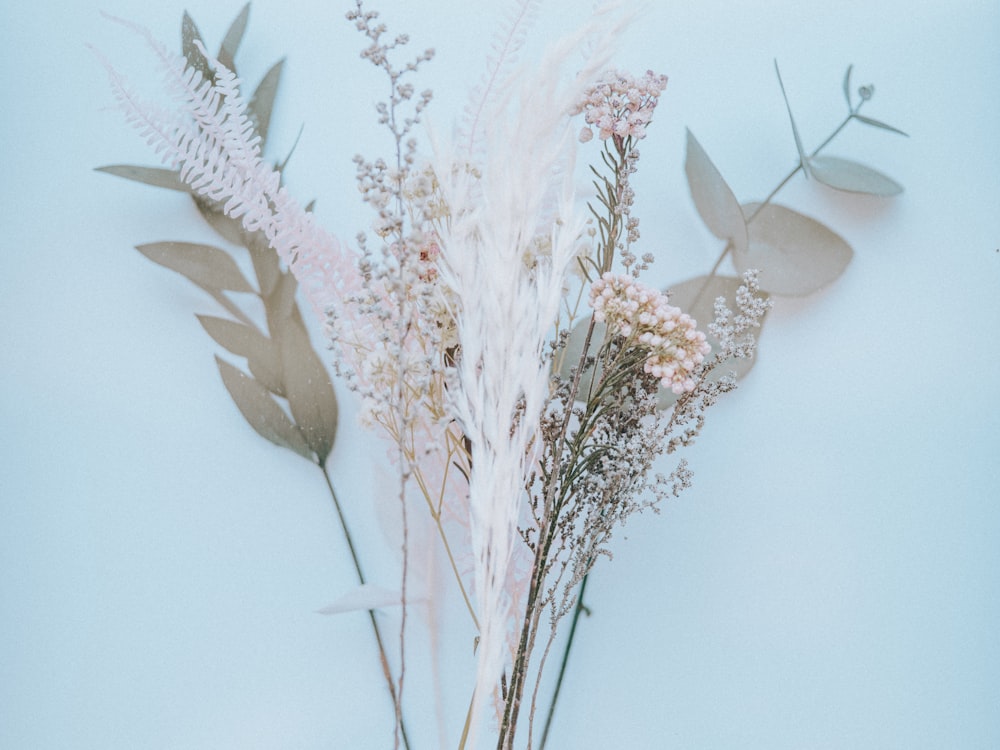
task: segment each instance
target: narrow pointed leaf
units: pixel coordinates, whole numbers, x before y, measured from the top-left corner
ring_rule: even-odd
[[[359,586],[340,597],[331,604],[318,610],[317,613],[327,615],[339,614],[349,612],[371,610],[394,606],[400,606],[402,599],[400,592],[387,589],[375,584],[366,583]]]
[[[304,124],[301,125],[294,141],[288,153],[283,161],[276,166],[277,171],[283,173],[286,167],[295,151],[304,130]],[[307,206],[307,211],[310,210]]]
[[[223,40],[218,55],[218,60],[235,74],[236,70],[234,60],[246,29],[250,7],[250,3],[247,3],[232,23]]]
[[[739,272],[758,268],[761,289],[772,294],[790,296],[805,296],[822,288],[840,276],[852,259],[853,251],[841,237],[822,224],[811,218],[780,205],[771,203],[764,207],[749,226],[750,238],[748,251],[733,254],[734,265]],[[748,215],[757,210],[759,203],[747,203],[743,208]]]
[[[838,190],[886,197],[901,194],[903,190],[903,186],[881,173],[865,165],[850,160],[828,156],[817,156],[810,160],[812,174],[817,181]]]
[[[183,13],[181,34],[182,40],[182,52],[189,66],[201,72],[205,79],[214,81],[214,76],[206,59],[196,46],[194,41],[203,42],[200,33],[194,21],[186,11]]]
[[[299,431],[267,390],[259,383],[235,367],[216,356],[216,361],[225,386],[245,419],[260,435],[276,445],[289,449],[312,461],[313,456],[307,443]]]
[[[255,90],[249,102],[247,107],[250,118],[254,125],[255,131],[260,137],[260,147],[262,151],[266,142],[274,103],[284,63],[284,57],[269,69]]]
[[[909,138],[907,133],[886,123],[866,116],[855,114],[854,119],[871,126],[899,134]]]
[[[699,330],[705,333],[707,341],[716,353],[719,349],[719,341],[708,331],[708,325],[715,320],[714,306],[717,297],[724,297],[730,309],[735,310],[736,291],[743,282],[741,278],[728,276],[712,276],[702,275],[671,286],[668,291],[670,304],[678,307],[696,320]],[[720,365],[711,373],[710,378],[714,381],[724,376],[733,375],[738,379],[743,377],[755,366],[756,352],[753,358],[745,359],[730,359]],[[668,389],[660,388],[659,401],[661,409],[671,408],[678,396]]]
[[[571,330],[564,349],[558,373],[560,377],[568,381],[572,379],[574,370],[580,363],[587,334],[591,320],[591,316],[586,316],[578,321]],[[578,400],[585,400],[592,387],[595,376],[599,379],[603,368],[598,364],[586,369],[581,376],[578,391]],[[597,322],[594,326],[590,341],[588,353],[592,355],[598,352],[607,332],[606,324]]]
[[[214,341],[231,353],[246,358],[250,372],[266,389],[278,396],[285,396],[282,380],[282,370],[280,356],[275,344],[254,327],[235,321],[208,315],[196,315],[205,330]]]
[[[220,204],[200,196],[193,196],[195,204],[205,221],[222,237],[233,244],[243,245],[245,241],[243,225],[241,221],[226,215],[222,209]]]
[[[747,228],[739,204],[732,191],[693,134],[688,129],[686,150],[685,169],[690,191],[697,210],[708,229],[716,236],[731,243],[734,248],[744,252],[747,244]]]
[[[797,151],[799,155],[800,164],[807,177],[810,175],[809,164],[808,158],[803,147],[801,138],[794,119],[790,105],[783,83],[776,59],[775,61],[775,68],[781,90],[789,116],[794,139]]]
[[[851,93],[850,82],[853,64],[848,66],[846,71],[843,83],[843,90],[849,110],[853,110],[852,96]]]
[[[291,272],[281,272],[271,293],[264,298],[265,310],[267,317],[269,330],[274,334],[282,328],[285,320],[297,311],[295,296],[297,288],[297,282]]]
[[[158,242],[137,246],[138,250],[153,262],[180,273],[196,284],[205,288],[241,292],[254,292],[232,258],[223,250],[212,246],[181,242]]]
[[[277,254],[269,245],[261,232],[256,232],[245,236],[246,246],[250,253],[256,276],[259,284],[261,296],[266,299],[272,295],[277,284],[282,276],[279,260]]]
[[[107,165],[95,169],[95,170],[130,180],[158,187],[165,188],[181,192],[190,192],[189,186],[180,180],[178,171],[162,168],[131,165]]]
[[[336,437],[338,418],[338,406],[334,390],[327,370],[312,347],[309,337],[298,315],[289,315],[280,331],[273,334],[280,349],[284,386],[292,416],[310,448],[319,458],[321,462],[325,461],[333,447]]]

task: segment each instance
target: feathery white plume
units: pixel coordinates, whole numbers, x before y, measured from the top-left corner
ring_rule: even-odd
[[[508,629],[512,618],[519,622],[524,613],[512,611],[512,598],[507,586],[516,546],[521,544],[518,528],[524,499],[526,464],[530,461],[541,411],[548,395],[548,366],[544,356],[544,345],[558,314],[563,287],[584,221],[575,211],[572,178],[575,133],[569,124],[569,113],[606,62],[623,23],[602,14],[577,33],[553,45],[539,63],[510,77],[516,83],[489,115],[487,160],[476,179],[455,154],[436,143],[435,169],[451,218],[441,233],[442,277],[459,302],[456,313],[461,355],[452,389],[454,414],[472,445],[472,474],[470,478],[470,525],[475,568],[476,600],[480,624],[477,675],[471,726],[474,738],[485,703],[497,687],[508,663]],[[597,37],[583,68],[572,77],[565,72],[569,62],[593,36]],[[556,217],[547,214],[552,174],[563,174]],[[539,233],[545,233],[552,249],[549,256],[533,255],[532,248]]]

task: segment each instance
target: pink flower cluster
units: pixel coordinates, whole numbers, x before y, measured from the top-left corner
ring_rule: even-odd
[[[593,136],[592,126],[597,128],[600,139],[605,140],[612,137],[623,139],[629,136],[638,139],[643,138],[659,98],[667,83],[667,77],[648,71],[638,80],[630,74],[612,70],[605,74],[602,80],[588,90],[584,99],[576,107],[572,114],[584,112],[587,125],[582,130],[579,137],[581,142],[588,142]]]
[[[648,348],[649,352],[644,364],[644,372],[658,378],[664,388],[669,388],[676,394],[692,391],[696,384],[692,376],[698,365],[702,363],[711,349],[704,334],[696,329],[696,321],[676,307],[669,305],[667,295],[642,284],[630,276],[613,274],[608,272],[592,284],[589,299],[596,321],[606,323],[613,332],[625,338],[629,345]]]

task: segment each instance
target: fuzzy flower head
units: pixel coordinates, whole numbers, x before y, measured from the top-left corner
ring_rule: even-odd
[[[692,391],[696,384],[692,375],[710,351],[705,334],[697,330],[696,321],[676,307],[669,305],[667,295],[644,285],[628,275],[616,275],[608,272],[592,284],[589,299],[596,321],[605,323],[612,332],[626,339],[628,345],[648,349],[643,371],[660,380],[661,385],[677,394]]]
[[[627,73],[613,70],[605,74],[600,81],[588,89],[583,99],[574,109],[573,114],[584,113],[586,125],[579,136],[581,142],[589,141],[593,136],[592,127],[596,127],[600,139],[614,138],[619,141],[629,137],[637,139],[643,138],[659,98],[667,83],[667,77],[648,71],[639,79]]]

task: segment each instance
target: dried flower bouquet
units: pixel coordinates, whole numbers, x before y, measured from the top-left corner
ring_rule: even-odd
[[[699,214],[727,246],[711,274],[683,284],[685,303],[640,281],[654,257],[642,251],[631,178],[668,79],[650,71],[638,77],[611,67],[612,52],[627,19],[618,7],[600,9],[582,29],[558,42],[530,69],[513,64],[534,2],[520,0],[498,38],[498,47],[454,137],[432,132],[424,151],[413,136],[432,95],[409,82],[434,51],[398,61],[409,39],[403,34],[390,40],[376,13],[359,1],[347,15],[368,42],[361,56],[385,73],[392,93],[376,110],[395,147],[388,158],[354,157],[359,192],[375,213],[372,238],[360,232],[353,247],[340,243],[282,183],[282,168],[266,161],[262,152],[280,67],[276,65],[250,98],[236,76],[234,59],[248,16],[245,7],[216,56],[209,53],[186,15],[183,55],[174,55],[143,28],[122,22],[145,37],[164,69],[175,104],[167,109],[141,99],[109,64],[113,90],[127,116],[169,168],[108,167],[115,174],[191,193],[203,214],[224,236],[248,247],[258,279],[256,290],[210,248],[200,250],[167,242],[142,248],[147,256],[180,271],[211,293],[237,319],[200,318],[210,336],[246,361],[250,375],[220,360],[222,378],[244,415],[263,436],[314,461],[324,472],[336,431],[337,405],[294,301],[296,281],[327,333],[342,383],[361,398],[365,422],[389,439],[402,527],[399,652],[390,656],[373,612],[369,612],[394,712],[396,746],[411,747],[404,717],[407,612],[464,607],[474,638],[465,722],[457,746],[532,747],[543,674],[561,621],[580,612],[582,585],[619,525],[690,486],[692,472],[676,454],[698,436],[708,410],[750,366],[759,328],[771,302],[746,259],[754,257],[752,223],[762,211],[790,211],[769,202],[741,207],[693,136],[688,135],[688,175]],[[873,169],[804,153],[796,130],[801,169],[854,190],[860,174],[887,195],[898,185],[871,182]],[[413,592],[425,578],[422,529],[428,523],[451,583],[431,590],[428,608],[416,608]],[[847,265],[841,246],[827,239],[830,260],[790,294],[804,294],[832,280]],[[266,309],[266,333],[232,303],[224,291],[254,291]],[[587,161],[594,191],[581,199],[576,189],[577,158]],[[333,494],[363,591],[367,584],[339,502]],[[738,279],[715,276],[729,252],[744,268]],[[845,80],[851,119],[893,129],[857,114]],[[761,271],[780,281],[780,263]],[[363,594],[360,608],[376,606]]]

